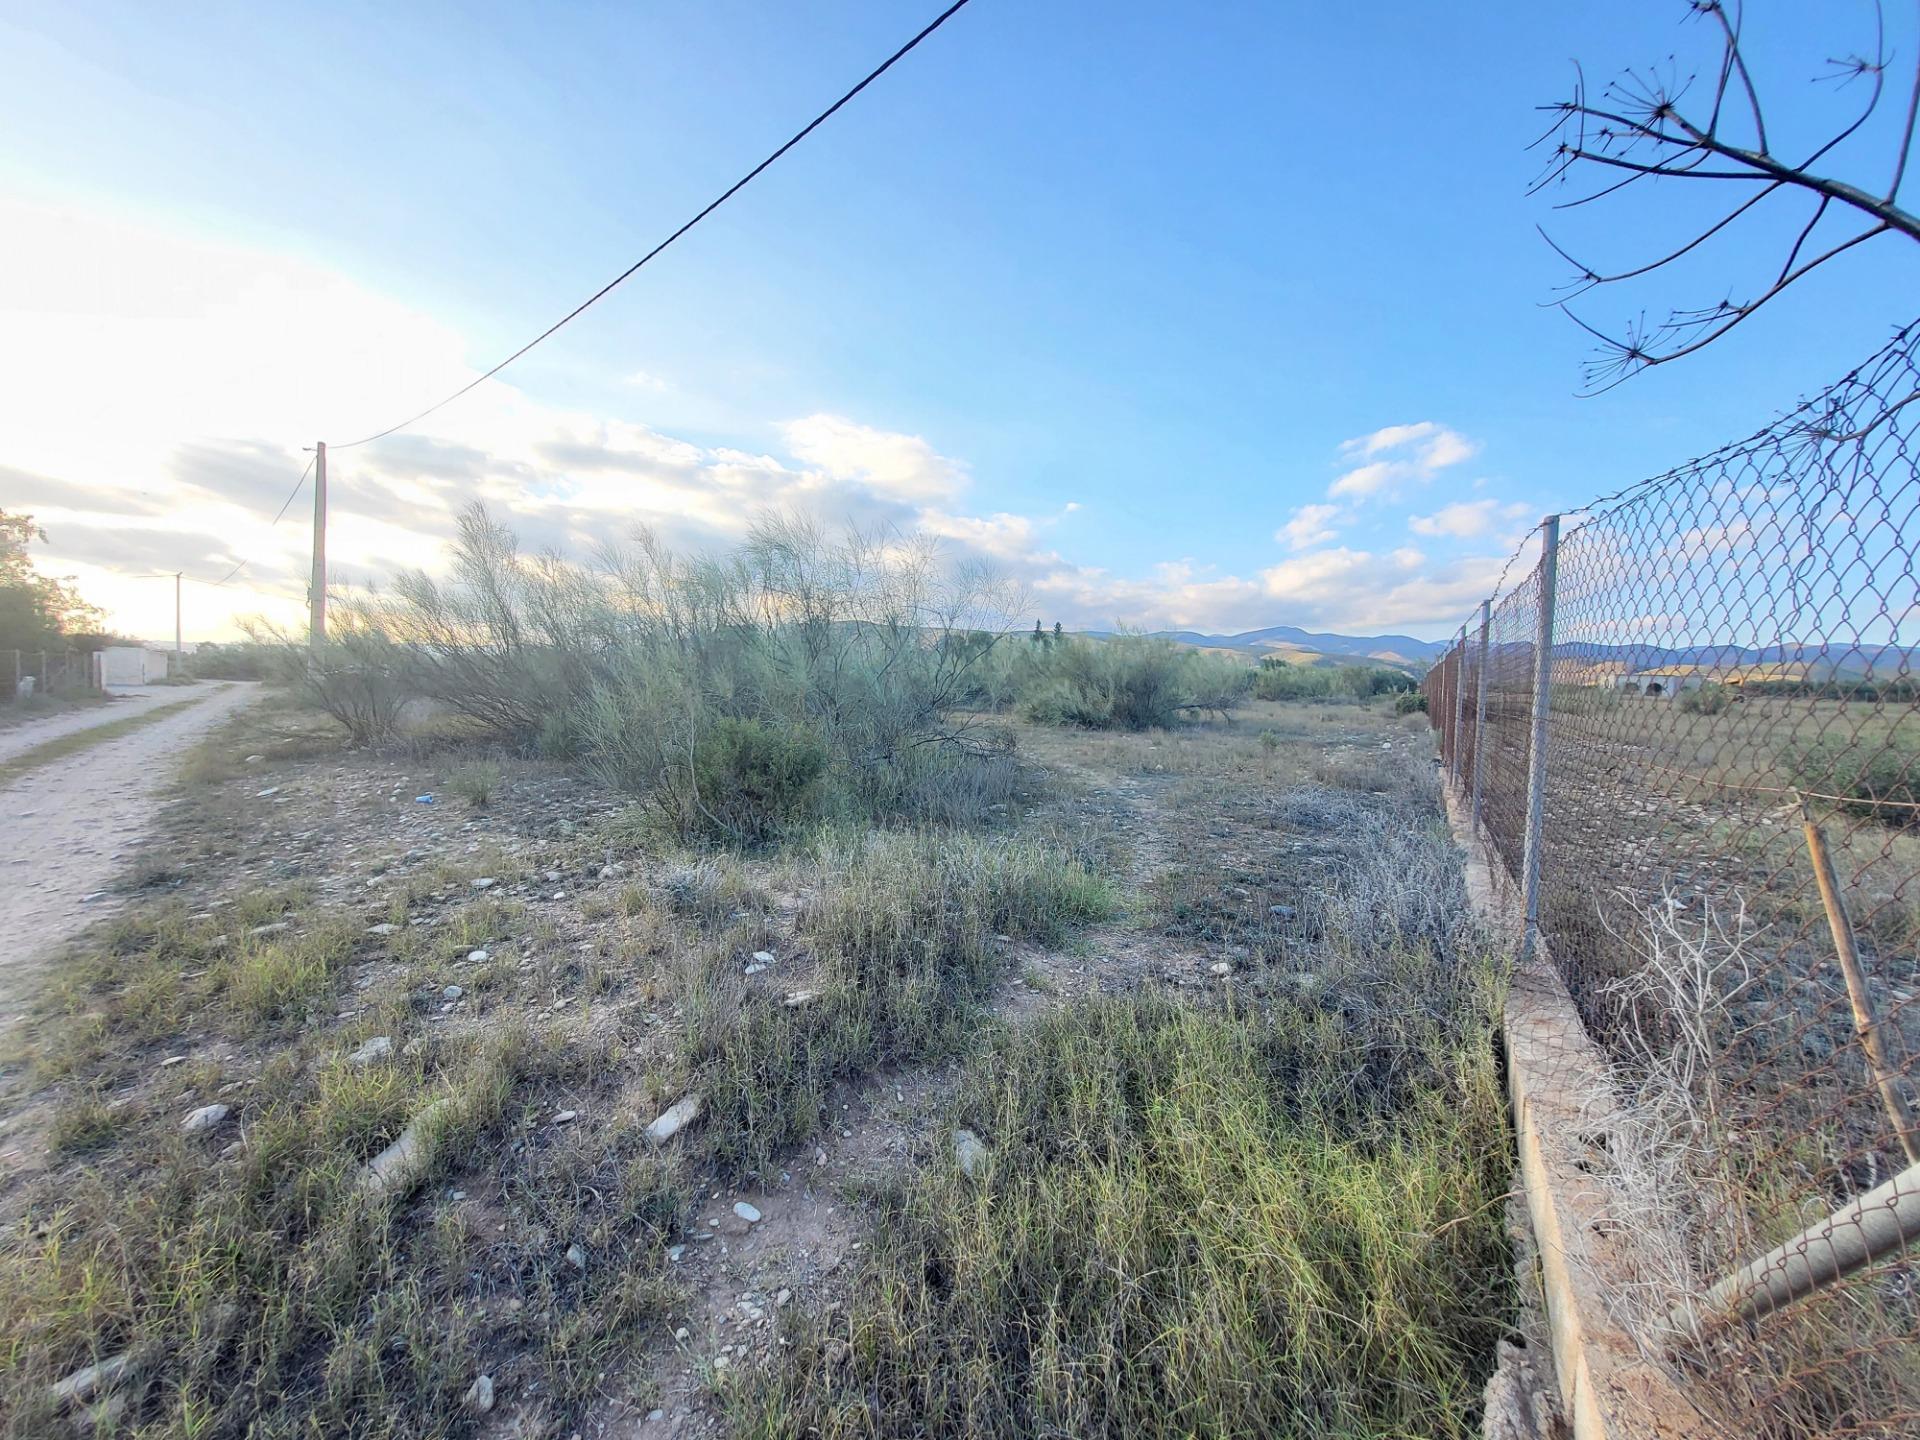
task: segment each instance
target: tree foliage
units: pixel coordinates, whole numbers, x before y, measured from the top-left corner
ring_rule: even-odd
[[[31,545],[46,542],[47,534],[28,514],[0,510],[0,649],[32,650],[66,648],[75,637],[100,631],[104,618],[99,610],[82,599],[70,578],[54,578],[40,574],[33,565]]]

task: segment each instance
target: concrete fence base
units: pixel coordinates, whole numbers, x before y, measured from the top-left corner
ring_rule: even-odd
[[[1623,1293],[1636,1274],[1634,1226],[1605,1177],[1604,1140],[1618,1112],[1604,1057],[1588,1035],[1566,989],[1544,954],[1542,962],[1524,965],[1512,980],[1504,1018],[1509,1093],[1527,1212],[1535,1241],[1560,1402],[1576,1440],[1694,1440],[1723,1434],[1693,1405],[1668,1367],[1647,1355],[1614,1315],[1607,1296]],[[1519,897],[1465,826],[1467,803],[1449,790],[1448,811],[1456,838],[1468,855],[1468,888],[1476,910],[1518,950],[1524,920]]]

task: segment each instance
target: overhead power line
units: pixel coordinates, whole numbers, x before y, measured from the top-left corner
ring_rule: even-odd
[[[963,8],[970,0],[957,0],[832,104],[686,222],[595,293],[494,366],[440,400],[408,418],[359,439],[330,447],[337,450],[365,444],[405,430],[492,378],[594,305],[706,218],[807,137]]]
[[[294,500],[305,486],[308,477],[312,472],[316,459],[310,456],[306,467],[272,521],[270,527],[278,524],[283,519]],[[218,581],[210,582],[200,581],[195,577],[197,583],[208,584],[213,587],[223,586],[233,579],[250,562],[251,556],[243,559]]]

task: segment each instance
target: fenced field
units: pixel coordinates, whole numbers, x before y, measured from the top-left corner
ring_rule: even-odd
[[[80,651],[30,651],[14,649],[0,651],[0,706],[12,705],[34,697],[96,692],[93,655]],[[30,689],[21,683],[27,679],[34,681]]]
[[[1629,1122],[1596,1149],[1629,1209],[1644,1272],[1617,1306],[1645,1352],[1681,1375],[1705,1414],[1762,1437],[1920,1434],[1920,1296],[1908,1243],[1920,1235],[1920,1134],[1914,1118],[1914,1066],[1920,1055],[1920,664],[1919,374],[1913,326],[1873,360],[1755,436],[1542,527],[1538,563],[1478,610],[1425,686],[1457,800],[1526,909],[1537,955],[1554,966],[1610,1062]]]

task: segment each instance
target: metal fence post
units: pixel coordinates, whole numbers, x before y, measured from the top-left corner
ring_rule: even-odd
[[[1541,524],[1542,552],[1539,566],[1540,590],[1534,650],[1532,713],[1527,785],[1527,814],[1523,857],[1523,887],[1525,918],[1524,955],[1529,961],[1539,957],[1539,921],[1541,856],[1555,602],[1560,516],[1548,515]]]
[[[1480,827],[1484,765],[1483,743],[1485,730],[1487,678],[1490,634],[1490,600],[1482,600],[1480,607],[1480,620],[1476,683],[1476,702],[1473,745],[1474,767],[1471,786],[1470,815],[1470,834],[1478,835]]]

